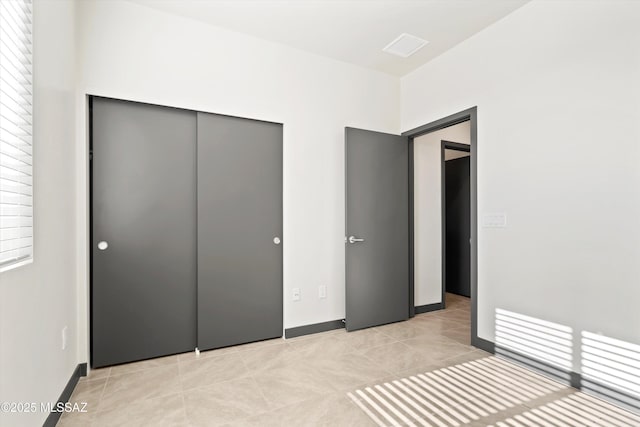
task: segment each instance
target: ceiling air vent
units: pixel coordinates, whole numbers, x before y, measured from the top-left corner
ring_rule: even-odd
[[[386,46],[383,51],[405,58],[411,56],[421,48],[429,42],[420,38],[409,34],[403,33],[393,41]]]

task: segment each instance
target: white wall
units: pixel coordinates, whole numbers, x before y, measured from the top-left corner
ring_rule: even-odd
[[[79,2],[82,78],[80,92],[284,123],[284,328],[344,318],[344,126],[399,133],[399,79],[387,75],[217,28],[192,20],[163,13],[152,9],[121,1]],[[81,164],[80,213],[86,215],[86,166]],[[86,222],[84,217],[79,225],[79,239],[83,260],[87,259],[86,244]],[[80,289],[87,301],[86,264],[82,264]],[[301,288],[301,301],[292,303],[291,294],[294,287]],[[318,287],[327,285],[327,299],[318,299]],[[78,155],[81,160],[86,153],[81,145]],[[78,135],[86,135],[86,128],[82,127]],[[86,112],[79,111],[83,121]]]
[[[414,290],[415,295],[414,300],[416,306],[438,303],[442,302],[442,215],[441,192],[441,141],[445,140],[459,143],[470,144],[470,122],[465,122],[424,135],[414,139]]]
[[[508,228],[479,228],[479,336],[493,341],[495,308],[500,308],[569,326],[577,338],[582,331],[599,332],[631,343],[640,343],[640,125],[640,2],[533,1],[402,79],[402,129],[407,130],[473,106],[478,106],[478,213],[508,212]],[[574,369],[579,370],[579,346],[574,349]]]
[[[56,402],[77,364],[75,224],[75,98],[75,5],[69,1],[52,2],[37,0],[33,3],[34,89],[34,236],[35,252],[32,264],[0,274],[0,402]],[[0,413],[0,426],[29,426],[42,425],[49,413],[11,414]],[[68,326],[68,348],[61,351],[61,329]]]

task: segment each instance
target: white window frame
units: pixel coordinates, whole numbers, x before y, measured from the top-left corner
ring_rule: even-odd
[[[33,262],[33,94],[32,27],[33,17],[31,0],[1,0],[0,5],[0,273]]]

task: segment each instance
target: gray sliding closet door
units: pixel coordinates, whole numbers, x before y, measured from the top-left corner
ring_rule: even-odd
[[[216,348],[281,336],[283,303],[282,282],[282,170],[282,125],[213,114],[198,113],[198,348],[203,349]]]
[[[92,105],[92,320],[92,367],[99,367],[193,350],[196,345],[196,112],[96,97]]]
[[[351,128],[347,128],[345,137],[346,191],[346,329],[350,331],[408,319],[409,313],[409,201],[408,190],[409,150],[407,137]]]

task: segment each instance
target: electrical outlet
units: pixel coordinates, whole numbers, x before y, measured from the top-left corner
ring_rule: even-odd
[[[300,288],[293,288],[292,291],[292,297],[293,301],[298,301],[301,299]]]
[[[326,298],[327,289],[326,285],[320,285],[318,289],[319,294],[319,298],[323,299]]]
[[[65,350],[67,346],[67,333],[68,329],[66,325],[62,330],[61,333],[61,346],[62,350]]]

